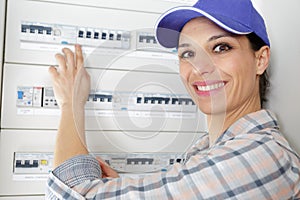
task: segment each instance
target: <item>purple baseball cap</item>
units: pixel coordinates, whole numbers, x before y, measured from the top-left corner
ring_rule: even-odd
[[[192,6],[182,6],[171,9],[164,13],[158,20],[155,27],[156,29],[156,38],[158,42],[163,46],[167,48],[172,48],[177,47],[180,33],[185,24],[191,20],[191,19],[203,16],[209,19],[222,28],[232,33],[241,35],[245,35],[253,32],[264,41],[266,45],[270,46],[270,44],[264,21],[262,17],[253,6],[251,0],[200,0]]]

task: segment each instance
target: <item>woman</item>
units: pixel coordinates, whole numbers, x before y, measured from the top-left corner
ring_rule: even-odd
[[[208,116],[209,134],[204,136],[189,150],[184,164],[175,164],[166,171],[141,178],[134,179],[118,177],[118,174],[102,161],[89,156],[85,147],[84,136],[84,105],[88,95],[90,84],[89,76],[83,66],[83,60],[80,46],[76,46],[75,55],[68,49],[63,50],[64,55],[57,54],[58,68],[50,67],[56,97],[62,111],[55,152],[55,168],[49,177],[46,197],[50,199],[54,198],[87,199],[121,198],[126,199],[300,199],[300,159],[296,152],[292,150],[288,143],[280,133],[276,118],[270,111],[262,109],[262,104],[267,83],[266,72],[270,57],[270,45],[263,19],[254,8],[250,0],[200,0],[192,7],[179,7],[166,12],[159,20],[157,24],[157,38],[159,43],[166,47],[177,47],[180,64],[180,74],[184,83],[200,110]]]

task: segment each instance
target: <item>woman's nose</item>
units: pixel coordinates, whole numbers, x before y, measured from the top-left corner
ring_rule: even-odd
[[[191,61],[191,64],[193,68],[193,72],[198,74],[199,75],[203,76],[203,75],[212,73],[214,71],[215,67],[215,66],[211,58],[204,50],[200,49],[198,50],[197,50],[195,58]]]

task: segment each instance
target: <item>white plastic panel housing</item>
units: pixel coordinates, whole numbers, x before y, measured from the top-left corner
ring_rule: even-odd
[[[104,0],[51,0],[33,0],[35,1],[39,1],[57,3],[72,4],[80,6],[87,6],[104,8],[121,9],[139,12],[161,13],[169,9],[177,6],[186,5],[191,5],[197,1],[195,0],[153,0],[149,1],[131,0],[124,1],[114,0],[108,0],[110,1]]]

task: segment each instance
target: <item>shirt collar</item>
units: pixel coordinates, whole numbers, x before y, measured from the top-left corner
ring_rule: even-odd
[[[240,134],[250,133],[257,132],[264,129],[269,128],[279,129],[278,123],[276,118],[274,114],[268,110],[266,110],[262,109],[262,110],[248,114],[238,120],[234,123],[217,139],[216,143],[217,143],[228,140],[228,139],[236,136]]]

